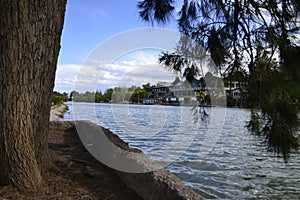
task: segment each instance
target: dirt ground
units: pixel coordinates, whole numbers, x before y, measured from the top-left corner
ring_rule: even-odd
[[[44,175],[44,181],[48,187],[46,192],[34,196],[21,194],[13,188],[6,186],[0,188],[0,199],[49,199],[58,200],[62,199],[65,200],[72,199],[92,200],[96,199],[113,200],[137,200],[142,199],[123,183],[118,176],[114,174],[113,170],[105,166],[92,157],[85,149],[81,143],[76,132],[75,127],[64,130],[50,130],[49,139],[49,151],[53,154],[54,164],[53,170]]]

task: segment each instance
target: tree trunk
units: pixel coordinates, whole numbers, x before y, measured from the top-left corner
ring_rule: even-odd
[[[60,41],[64,18],[66,0],[0,0],[0,108],[0,183],[13,185],[22,191],[36,192],[42,189],[42,179],[41,172],[51,166],[51,160],[49,160],[48,152],[47,137],[49,125],[49,116],[51,104],[51,97],[53,88],[58,55],[60,48]]]

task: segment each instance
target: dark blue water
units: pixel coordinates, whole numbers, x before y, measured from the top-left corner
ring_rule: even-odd
[[[293,153],[288,163],[284,163],[282,158],[274,157],[272,153],[266,151],[266,146],[262,143],[262,139],[249,133],[244,126],[249,119],[250,111],[246,109],[212,108],[206,108],[210,116],[206,121],[195,121],[190,107],[179,107],[157,106],[78,103],[68,105],[70,109],[65,115],[64,120],[89,120],[108,128],[132,146],[142,149],[150,158],[163,165],[204,197],[208,198],[229,199],[300,199],[300,155]]]

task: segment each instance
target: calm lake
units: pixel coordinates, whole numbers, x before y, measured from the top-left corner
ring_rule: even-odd
[[[292,154],[288,163],[284,163],[282,159],[267,151],[262,139],[249,133],[245,127],[250,115],[250,111],[246,109],[228,108],[205,108],[209,116],[206,120],[195,121],[190,107],[175,106],[137,105],[103,104],[83,103],[67,103],[70,109],[65,115],[63,120],[89,120],[109,129],[120,137],[131,146],[139,148],[152,159],[166,166],[166,168],[183,180],[189,186],[206,198],[231,199],[255,199],[259,198],[268,199],[300,199],[300,157],[298,153]]]

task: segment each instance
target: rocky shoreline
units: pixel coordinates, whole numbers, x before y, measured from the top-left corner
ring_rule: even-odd
[[[50,116],[49,121],[56,121],[60,119],[58,118],[62,118],[64,115],[64,113],[67,109],[68,111],[68,106],[64,104],[59,105],[58,106],[56,105],[52,106],[50,112]]]
[[[122,182],[139,196],[143,199],[155,200],[160,199],[166,199],[195,200],[202,199],[199,194],[196,193],[183,183],[179,178],[172,174],[168,170],[160,169],[145,173],[129,173],[111,169],[113,174],[118,176]],[[115,145],[124,150],[143,154],[140,150],[130,148],[127,143],[126,143],[116,135],[110,131],[93,123],[86,121],[66,122],[53,121],[55,122],[50,122],[50,129],[58,131],[65,131],[72,130],[76,132],[80,129],[86,130],[89,134],[94,132],[97,133],[97,130],[101,129],[105,136]],[[135,158],[132,158],[136,165],[140,165],[140,163],[146,163],[146,165],[151,165],[149,161],[145,161],[141,162],[141,157],[140,155]],[[74,132],[72,137],[79,137]],[[142,159],[147,159],[146,156],[142,156]],[[151,166],[146,166],[147,168],[151,168]],[[84,148],[82,144],[80,148]],[[75,129],[75,124],[77,129]]]

